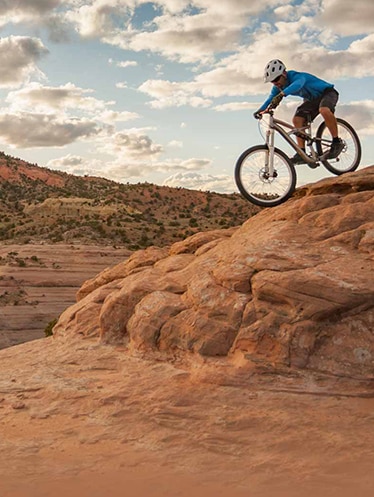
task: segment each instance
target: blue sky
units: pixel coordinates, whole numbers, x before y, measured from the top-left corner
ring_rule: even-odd
[[[264,141],[252,115],[270,92],[270,84],[263,84],[263,69],[270,59],[279,58],[291,69],[308,71],[334,84],[340,93],[337,115],[349,120],[357,129],[363,144],[363,166],[374,164],[374,102],[374,1],[326,0],[289,1],[285,0],[164,0],[153,2],[138,0],[0,0],[0,150],[40,165],[76,174],[93,174],[124,182],[146,182],[222,192],[237,191],[233,181],[233,170],[237,158],[244,149]],[[298,166],[298,183],[302,184],[330,175],[323,167],[313,171],[306,166]],[[276,114],[283,119],[290,118],[301,99],[287,97]],[[279,139],[276,144],[291,154],[291,150]]]

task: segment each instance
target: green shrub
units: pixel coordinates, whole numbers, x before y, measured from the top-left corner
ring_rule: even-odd
[[[44,330],[44,333],[46,337],[53,336],[53,327],[57,324],[58,318],[56,318],[54,319],[48,323]]]

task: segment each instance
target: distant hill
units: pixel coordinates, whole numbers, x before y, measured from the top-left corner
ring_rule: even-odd
[[[122,184],[102,178],[87,176],[81,177],[40,167],[17,158],[12,157],[0,152],[0,243],[76,242],[90,244],[106,244],[121,245],[133,250],[153,245],[164,246],[184,238],[197,232],[239,225],[260,210],[247,202],[238,194],[222,194],[159,186],[147,183],[129,184]]]

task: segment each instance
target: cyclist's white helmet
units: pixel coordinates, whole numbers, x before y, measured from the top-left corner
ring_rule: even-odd
[[[283,73],[286,69],[285,64],[284,66],[283,62],[278,59],[273,59],[275,60],[272,60],[266,65],[264,73],[264,82],[271,82]]]

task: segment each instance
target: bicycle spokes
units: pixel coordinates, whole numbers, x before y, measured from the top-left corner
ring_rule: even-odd
[[[340,138],[344,143],[344,147],[337,157],[332,159],[322,158],[323,165],[331,172],[338,175],[357,169],[361,159],[361,147],[359,139],[355,131],[350,124],[339,118],[337,119],[338,127],[338,134]],[[322,123],[317,132],[317,149],[319,156],[323,156],[330,148],[332,140],[325,123]]]
[[[268,147],[264,145],[251,148],[244,152],[238,160],[235,171],[235,177],[237,185],[243,196],[256,205],[265,206],[275,206],[285,201],[293,192],[296,182],[296,174],[294,169],[286,155],[278,149],[274,149],[273,158],[273,169],[272,173],[266,163],[268,152]]]

